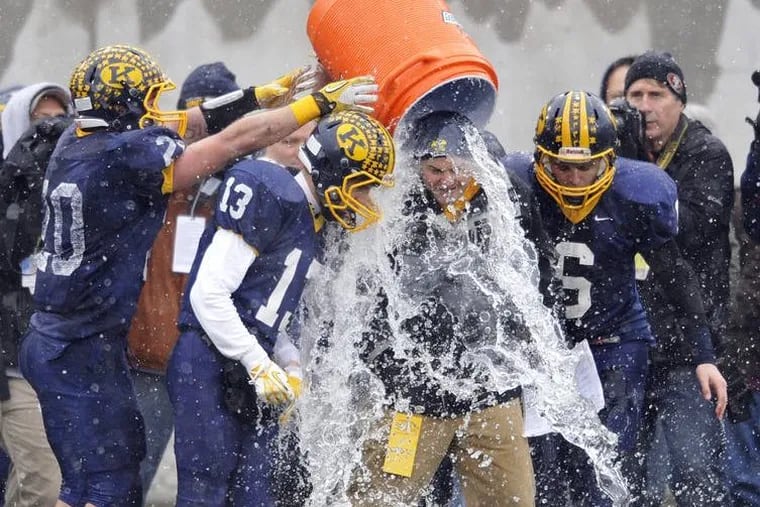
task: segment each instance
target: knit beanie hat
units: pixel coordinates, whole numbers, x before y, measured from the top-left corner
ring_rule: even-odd
[[[178,104],[178,109],[187,109],[198,105],[208,98],[217,97],[238,90],[239,86],[236,82],[236,76],[221,62],[216,62],[212,63],[200,65],[189,74],[185,80],[181,88]]]
[[[666,52],[648,51],[635,59],[633,63],[627,72],[625,80],[625,92],[627,93],[629,88],[635,81],[648,78],[653,79],[666,85],[670,91],[680,99],[684,105],[687,101],[686,86],[683,73],[681,69],[671,54]]]

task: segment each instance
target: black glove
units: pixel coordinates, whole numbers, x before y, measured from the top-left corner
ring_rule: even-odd
[[[6,367],[4,357],[0,353],[0,401],[6,401],[10,399],[10,395],[8,379],[6,375]]]
[[[73,121],[70,117],[52,117],[42,119],[34,123],[21,136],[15,145],[11,149],[0,173],[0,182],[6,201],[15,199],[19,191],[23,200],[34,194],[39,195],[49,160],[60,136]]]

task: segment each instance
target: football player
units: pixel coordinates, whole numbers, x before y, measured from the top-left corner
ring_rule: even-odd
[[[672,306],[691,323],[686,333],[699,357],[698,363],[709,386],[710,368],[709,359],[714,356],[696,279],[689,266],[682,261],[674,239],[677,232],[676,186],[669,177],[652,164],[615,157],[616,131],[613,117],[601,99],[587,92],[570,91],[555,96],[543,108],[538,119],[534,140],[536,148],[533,159],[519,155],[508,156],[507,165],[536,188],[544,225],[554,242],[558,257],[558,274],[563,286],[566,332],[575,343],[588,339],[604,389],[605,405],[599,416],[607,427],[619,436],[618,445],[623,471],[629,472],[643,401],[648,349],[654,342],[636,287],[634,257],[638,251],[651,261],[650,266],[668,287]],[[560,505],[568,487],[574,503],[610,504],[596,485],[592,470],[582,452],[553,436],[537,439],[535,460],[539,498],[551,505]]]
[[[307,122],[331,111],[358,108],[377,99],[372,78],[356,78],[334,83],[287,106],[235,120],[256,108],[274,106],[297,87],[301,75],[290,75],[269,85],[248,88],[207,102],[186,112],[161,110],[158,103],[162,93],[175,87],[158,65],[145,51],[123,44],[96,49],[75,67],[69,83],[78,116],[75,125],[63,134],[52,157],[43,187],[45,214],[42,233],[44,244],[38,260],[35,296],[36,310],[20,353],[21,370],[39,395],[47,434],[62,471],[63,482],[59,499],[62,505],[138,505],[142,499],[138,468],[145,451],[144,428],[136,404],[125,354],[127,332],[139,294],[146,255],[162,223],[169,192],[188,187],[202,177],[223,168],[234,159],[275,142]],[[188,129],[196,137],[212,134],[186,148],[182,136]]]
[[[392,137],[378,121],[360,112],[342,112],[323,118],[301,148],[299,157],[306,169],[287,168],[267,159],[242,160],[227,170],[213,218],[202,236],[179,321],[182,332],[170,360],[167,376],[170,395],[175,411],[175,449],[178,471],[178,505],[273,505],[270,483],[274,459],[272,452],[278,432],[278,419],[291,407],[301,390],[300,356],[285,331],[320,252],[320,234],[327,218],[348,230],[358,232],[378,220],[379,212],[368,196],[372,186],[390,186],[395,154]]]

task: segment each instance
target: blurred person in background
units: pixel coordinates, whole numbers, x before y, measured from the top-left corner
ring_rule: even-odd
[[[42,187],[47,164],[60,135],[72,123],[73,107],[69,90],[57,84],[44,82],[17,89],[9,100],[2,114],[3,156],[4,160],[0,175],[0,288],[2,296],[0,311],[0,341],[5,364],[4,379],[8,386],[7,398],[0,402],[0,443],[11,459],[5,501],[7,505],[53,505],[57,497],[61,478],[59,466],[47,440],[37,396],[29,383],[22,377],[18,367],[18,353],[21,338],[26,331],[32,313],[33,257],[37,249],[42,225]]]
[[[730,351],[736,365],[743,375],[746,391],[740,394],[736,409],[731,411],[726,430],[728,445],[726,475],[730,499],[736,507],[760,505],[760,290],[760,112],[755,119],[747,118],[754,132],[740,186],[741,200],[735,211],[735,230],[738,241],[738,266],[732,301],[730,335],[732,339]],[[760,71],[753,74],[753,82],[760,88]]]
[[[670,53],[649,51],[637,57],[625,75],[625,97],[629,104],[640,112],[645,123],[643,147],[647,160],[654,163],[676,182],[678,195],[678,233],[676,241],[684,259],[699,277],[698,291],[704,304],[709,330],[709,339],[703,339],[703,347],[697,347],[683,331],[691,323],[678,316],[667,302],[673,298],[672,289],[645,269],[639,272],[639,287],[656,339],[656,346],[650,355],[651,375],[646,391],[646,411],[640,434],[640,449],[644,458],[640,472],[634,477],[642,479],[640,505],[661,505],[668,486],[680,506],[724,505],[726,492],[721,469],[723,447],[721,425],[727,394],[726,382],[716,365],[723,352],[728,320],[730,246],[728,238],[731,209],[733,205],[733,165],[724,144],[698,121],[688,118],[683,112],[687,99],[687,88],[682,70]],[[656,259],[648,264],[654,270]]]
[[[607,68],[603,74],[600,86],[600,92],[599,96],[603,99],[608,106],[616,99],[625,97],[625,76],[629,68],[635,59],[635,55],[630,55],[619,58],[611,63]]]

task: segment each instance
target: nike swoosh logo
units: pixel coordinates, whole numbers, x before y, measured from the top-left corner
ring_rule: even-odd
[[[336,91],[342,87],[346,84],[346,80],[342,80],[328,85],[324,87],[324,91],[328,93],[331,93]]]
[[[594,216],[594,220],[598,222],[605,221],[611,221],[614,220],[610,217],[604,217]]]

